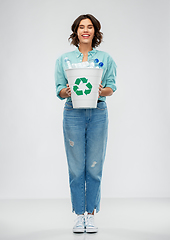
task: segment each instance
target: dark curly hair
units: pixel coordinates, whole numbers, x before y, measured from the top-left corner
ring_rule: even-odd
[[[75,45],[77,48],[79,45],[79,41],[78,37],[77,32],[78,27],[81,21],[81,20],[86,19],[90,19],[94,27],[95,32],[94,33],[94,37],[92,41],[92,47],[94,48],[99,46],[102,41],[103,37],[103,33],[101,31],[100,33],[101,26],[100,22],[92,15],[91,14],[87,14],[83,15],[80,15],[74,22],[71,27],[72,32],[73,32],[70,36],[68,40],[72,39],[70,44]]]

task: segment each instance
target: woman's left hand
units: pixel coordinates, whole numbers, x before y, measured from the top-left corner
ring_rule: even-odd
[[[100,83],[99,85],[99,94],[98,99],[100,97],[103,87]],[[102,83],[102,82],[101,81],[101,83]]]

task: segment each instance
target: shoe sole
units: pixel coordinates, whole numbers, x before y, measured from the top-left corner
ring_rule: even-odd
[[[84,233],[85,231],[85,229],[73,229],[73,233]]]
[[[97,233],[98,231],[98,229],[86,229],[86,232],[89,233]]]

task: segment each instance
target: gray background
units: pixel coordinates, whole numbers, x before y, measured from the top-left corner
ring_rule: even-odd
[[[102,196],[107,198],[122,197],[170,197],[170,143],[170,85],[169,81],[170,73],[170,0],[114,0],[96,1],[87,0],[83,2],[76,0],[69,1],[39,0],[0,0],[0,64],[1,68],[0,75],[0,198],[70,198],[68,179],[67,165],[63,141],[62,128],[62,114],[64,102],[59,100],[55,95],[54,72],[55,61],[62,53],[73,50],[74,46],[70,46],[67,40],[71,32],[71,26],[76,17],[85,13],[90,13],[97,17],[101,22],[104,35],[104,41],[98,49],[108,52],[114,59],[118,67],[117,90],[112,97],[107,98],[109,113],[109,138],[106,158],[104,166],[102,188]]]

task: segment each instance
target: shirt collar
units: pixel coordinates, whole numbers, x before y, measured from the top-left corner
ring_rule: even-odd
[[[90,55],[94,55],[97,51],[94,47],[92,50],[88,52],[88,57]],[[75,51],[78,58],[79,57],[83,54],[79,51],[79,50],[78,46]]]

